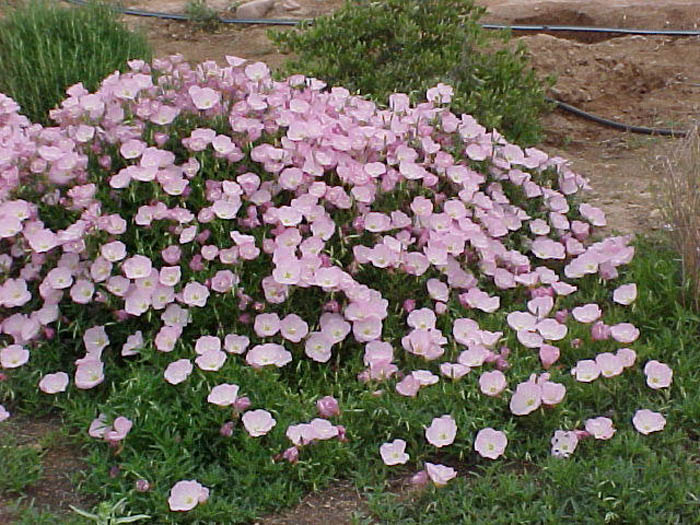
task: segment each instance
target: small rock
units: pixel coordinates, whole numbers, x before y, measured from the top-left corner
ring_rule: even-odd
[[[236,18],[243,19],[249,19],[262,18],[273,8],[275,0],[253,0],[238,7],[235,13]]]
[[[283,8],[288,11],[291,11],[302,8],[300,7],[302,6],[293,0],[285,0],[282,4]]]

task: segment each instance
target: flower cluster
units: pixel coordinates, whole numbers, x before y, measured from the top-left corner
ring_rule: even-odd
[[[271,407],[250,410],[227,373],[247,367],[259,373],[283,373],[302,361],[317,367],[350,363],[347,348],[363,348],[360,382],[391,383],[398,396],[419,398],[421,389],[447,381],[456,382],[478,367],[480,394],[509,404],[512,415],[521,416],[564,402],[565,384],[550,379],[562,354],[581,346],[569,335],[581,325],[590,325],[591,340],[632,344],[641,334],[631,323],[603,324],[608,305],[576,302],[577,281],[592,276],[610,282],[635,253],[626,236],[592,242],[593,228],[605,225],[603,211],[586,204],[574,205],[571,197],[588,185],[563,159],[508,143],[496,130],[488,131],[471,117],[449,112],[449,86],[434,88],[427,102],[411,107],[407,94],[393,94],[389,110],[318,80],[295,76],[275,82],[264,64],[227,56],[226,68],[207,61],[194,68],[177,56],[152,62],[131,61],[131,72],[108,76],[95,94],[78,84],[67,90],[68,98],[51,115],[58,125],[47,129],[27,121],[12,100],[0,94],[0,289],[1,367],[13,375],[31,367],[57,336],[58,325],[88,311],[95,322],[74,341],[85,353],[75,360],[67,351],[66,370],[41,370],[40,391],[55,395],[71,387],[89,391],[110,380],[111,368],[133,356],[163,362],[162,379],[174,390],[187,388],[195,371],[216,383],[203,394],[213,410],[233,407],[250,439],[280,432]],[[294,463],[302,446],[335,438],[345,441],[345,428],[327,420],[340,414],[337,401],[319,399],[320,418],[288,426],[285,433],[293,445],[280,456]],[[569,372],[581,383],[618,375],[635,364],[635,350],[624,348],[580,360]],[[138,413],[112,420],[101,415],[90,427],[90,435],[119,444],[139,421]],[[207,499],[209,491],[194,481],[180,481],[171,489],[170,509],[186,511]],[[484,458],[500,458],[509,442],[504,432],[485,427],[477,433],[473,448]],[[514,357],[506,344],[537,353],[545,372],[535,371],[528,380],[507,373]],[[436,417],[424,432],[428,443],[439,448],[454,443],[458,431],[453,416]],[[650,388],[668,388],[673,374],[667,365],[651,360],[644,369]],[[387,466],[408,462],[404,440],[397,439],[379,448]],[[457,474],[452,468],[426,462],[426,476],[440,486]],[[612,302],[627,307],[637,298],[636,284],[627,282],[613,291]],[[410,297],[396,297],[384,283],[398,276],[417,285]],[[574,452],[577,434],[556,434],[556,456]],[[585,431],[600,440],[612,437],[611,423],[593,420]],[[633,421],[641,433],[660,429],[658,421],[642,410]],[[498,311],[508,322],[498,331],[487,330],[483,319]],[[398,338],[386,328],[404,311],[406,329]],[[298,296],[318,300],[318,309],[298,308]],[[222,426],[221,435],[232,435],[233,423]],[[0,405],[0,420],[9,416]]]

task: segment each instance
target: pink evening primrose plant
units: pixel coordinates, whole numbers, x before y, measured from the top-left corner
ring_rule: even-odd
[[[274,81],[267,65],[229,56],[224,67],[210,61],[192,66],[176,55],[146,63],[132,60],[126,73],[113,73],[93,94],[77,83],[51,115],[54,127],[29,123],[13,100],[0,94],[0,358],[3,379],[14,385],[31,376],[31,385],[56,399],[79,395],[102,400],[87,433],[128,453],[130,439],[146,440],[144,425],[153,415],[136,408],[125,374],[139,370],[163,389],[161,397],[198,400],[189,420],[209,429],[189,429],[209,440],[211,427],[246,451],[251,442],[292,465],[330,440],[340,447],[353,440],[352,413],[362,411],[363,395],[346,395],[338,377],[367,392],[367,399],[390,399],[407,407],[427,401],[410,441],[448,453],[460,442],[457,420],[434,400],[453,394],[506,416],[515,425],[509,434],[486,427],[475,436],[474,453],[493,460],[502,456],[507,445],[524,440],[517,425],[532,413],[556,418],[551,407],[635,369],[640,330],[623,317],[633,311],[638,285],[616,281],[635,253],[628,236],[595,239],[595,229],[607,224],[602,210],[573,201],[589,185],[560,157],[508,143],[497,130],[487,130],[471,117],[450,112],[451,87],[442,84],[429,92],[428,101],[411,106],[407,94],[393,94],[388,110],[337,87],[298,75]],[[605,417],[586,420],[586,431],[557,431],[551,444],[554,456],[570,456],[584,432],[600,440],[611,439],[616,429]],[[189,511],[209,497],[209,490],[195,480],[174,483],[167,502],[171,511]],[[673,371],[653,358],[643,365],[648,386],[654,389],[670,387]],[[410,462],[403,439],[378,444],[385,465]],[[441,486],[457,475],[453,468],[427,462],[419,480]],[[642,434],[661,430],[666,422],[660,414],[641,409],[632,420]],[[612,290],[605,301],[584,300],[579,290],[599,281]],[[324,377],[315,382],[338,397],[305,391],[304,376]],[[301,414],[304,395],[317,400],[318,419]],[[0,421],[10,416],[0,404]]]

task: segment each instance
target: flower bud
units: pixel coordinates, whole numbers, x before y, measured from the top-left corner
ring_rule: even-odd
[[[227,422],[223,424],[220,428],[219,432],[222,437],[230,437],[233,435],[234,423],[233,421],[227,421]]]
[[[251,401],[247,396],[243,396],[236,399],[233,405],[234,413],[236,414],[240,414],[246,411],[251,405]]]
[[[135,483],[135,488],[137,492],[142,492],[140,493],[148,492],[151,488],[150,484],[147,480],[143,479],[138,479]]]
[[[319,413],[321,417],[327,419],[339,415],[340,411],[338,403],[336,399],[330,396],[326,396],[326,397],[319,399],[316,404]]]

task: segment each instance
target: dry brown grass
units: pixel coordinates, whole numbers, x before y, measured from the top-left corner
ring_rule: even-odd
[[[700,310],[700,128],[697,124],[686,138],[682,140],[669,156],[663,158],[661,193],[665,218],[668,224],[673,245],[682,257],[684,279],[691,289],[691,300],[696,310]]]

